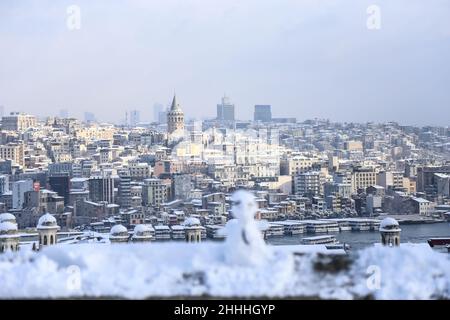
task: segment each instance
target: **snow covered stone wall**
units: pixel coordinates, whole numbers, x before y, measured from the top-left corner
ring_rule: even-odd
[[[206,243],[200,244],[174,243],[152,244],[74,245],[48,247],[37,253],[25,251],[0,255],[0,298],[23,298],[106,297],[139,298],[192,296],[201,297],[285,297],[335,299],[355,299],[364,298],[387,299],[419,299],[450,298],[450,262],[447,255],[435,252],[423,246],[409,246],[394,248],[376,246],[359,252],[359,256],[327,255],[309,249],[302,254],[295,254],[280,247],[268,246],[269,256],[257,265],[238,265],[226,261],[226,243]]]

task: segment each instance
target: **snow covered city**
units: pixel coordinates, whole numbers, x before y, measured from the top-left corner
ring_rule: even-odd
[[[270,320],[282,311],[278,300],[448,300],[450,296],[450,79],[450,6],[443,1],[270,0],[68,1],[0,1],[0,300],[174,300],[166,314],[176,320],[245,315]]]

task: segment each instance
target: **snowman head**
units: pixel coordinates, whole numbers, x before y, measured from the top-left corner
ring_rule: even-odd
[[[232,211],[234,217],[238,219],[242,223],[246,223],[253,220],[257,210],[257,207],[254,195],[247,191],[243,190],[239,190],[232,194],[231,200],[233,204]]]

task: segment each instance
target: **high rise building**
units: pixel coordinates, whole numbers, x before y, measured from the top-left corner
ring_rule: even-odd
[[[0,195],[1,195],[9,191],[9,176],[7,175],[0,175]]]
[[[255,105],[254,116],[254,121],[270,122],[272,119],[271,109],[271,105]]]
[[[163,105],[159,103],[155,103],[153,107],[153,121],[162,123],[161,122],[160,115],[160,113],[164,111],[164,109]],[[165,123],[165,118],[164,121]]]
[[[174,95],[171,107],[167,114],[167,118],[168,132],[170,134],[174,133],[175,131],[179,132],[184,130],[184,114],[176,100],[176,95]]]
[[[63,175],[51,176],[49,178],[49,183],[51,190],[55,191],[60,196],[64,198],[64,204],[67,205],[69,200],[70,186],[70,178],[69,174],[61,174]]]
[[[89,179],[89,192],[91,200],[95,202],[105,201],[111,204],[114,203],[114,180],[115,176],[110,173],[112,172],[107,172],[103,171],[101,176],[94,176]]]
[[[228,97],[224,95],[222,98],[222,103],[217,105],[217,120],[232,121],[236,120],[235,119],[235,105],[230,103],[229,97]]]
[[[29,191],[33,191],[33,182],[30,178],[29,180],[22,180],[16,181],[12,183],[12,208],[15,209],[19,209],[23,208],[23,205],[25,201],[25,193]]]
[[[84,121],[88,123],[91,122],[95,122],[95,117],[94,113],[90,112],[85,112],[84,115]]]
[[[137,110],[131,110],[130,113],[129,120],[129,124],[133,127],[135,127],[140,121],[140,112]]]
[[[131,178],[130,174],[128,170],[122,170],[122,171],[118,173],[120,178],[119,182],[119,186],[118,190],[119,196],[120,205],[125,208],[130,207],[131,203]]]
[[[64,119],[69,118],[69,113],[67,109],[60,109],[59,112],[59,117]]]

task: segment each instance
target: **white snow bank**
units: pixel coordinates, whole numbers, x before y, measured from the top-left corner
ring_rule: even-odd
[[[139,298],[207,295],[217,297],[312,297],[340,299],[350,299],[371,296],[378,299],[415,299],[450,298],[450,262],[448,255],[436,252],[424,246],[409,246],[390,248],[380,246],[362,250],[358,256],[353,257],[349,268],[335,273],[317,270],[316,264],[319,258],[318,253],[308,249],[303,256],[295,256],[289,251],[276,246],[267,246],[268,254],[265,261],[257,265],[238,265],[228,262],[225,243],[203,243],[199,244],[177,243],[152,243],[148,244],[117,244],[113,246],[79,245],[59,245],[48,247],[37,253],[25,251],[0,255],[0,298],[95,297],[106,297]],[[379,281],[370,281],[379,276]]]

